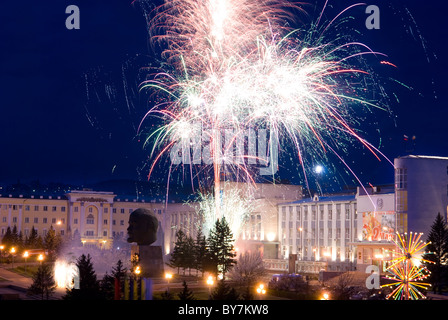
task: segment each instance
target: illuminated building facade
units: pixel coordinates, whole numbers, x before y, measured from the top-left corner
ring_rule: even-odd
[[[448,158],[444,157],[413,155],[409,155],[394,159],[395,173],[395,186],[396,208],[398,223],[398,230],[400,233],[409,232],[422,232],[427,235],[438,213],[440,213],[446,220],[448,212]]]
[[[355,248],[352,244],[358,235],[356,194],[345,195],[317,196],[288,203],[279,204],[278,209],[279,229],[281,250],[280,254],[283,259],[295,260],[299,272],[308,265],[314,265],[318,269],[311,271],[315,273],[325,266],[326,270],[341,271],[352,269],[355,256]],[[320,261],[324,264],[313,264],[314,261]]]
[[[128,222],[130,213],[138,208],[146,208],[154,212],[158,219],[162,223],[165,205],[163,202],[158,202],[149,203],[141,201],[123,199],[119,199],[111,192],[100,192],[87,190],[83,191],[73,191],[61,196],[35,196],[25,197],[20,195],[16,197],[9,195],[0,197],[0,238],[4,235],[8,227],[12,228],[16,226],[18,233],[22,233],[23,238],[29,236],[33,226],[39,236],[44,237],[51,227],[60,235],[71,237],[78,234],[84,246],[94,246],[107,249],[111,248],[114,238],[122,238],[126,241]]]

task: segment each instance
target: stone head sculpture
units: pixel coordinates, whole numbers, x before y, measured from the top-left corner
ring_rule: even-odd
[[[130,243],[135,242],[139,245],[149,245],[155,242],[157,239],[158,219],[153,215],[151,211],[143,208],[139,208],[134,211],[130,214],[127,231],[128,233],[128,237],[127,241]]]

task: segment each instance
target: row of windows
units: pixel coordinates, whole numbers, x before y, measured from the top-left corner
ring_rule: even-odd
[[[59,211],[57,206],[49,206],[45,205],[43,206],[35,205],[33,206],[29,205],[25,205],[24,208],[25,211],[40,211],[40,210],[42,206],[42,211],[48,212],[51,208],[51,212],[55,212]],[[135,209],[127,209],[122,208],[118,209],[116,208],[112,208],[112,213],[116,213],[119,212],[122,214],[126,213],[126,209],[128,213],[132,213]],[[0,205],[0,208],[7,210],[9,206],[14,210],[18,210],[20,205],[14,205],[2,204],[4,205]],[[152,209],[154,210],[154,214],[162,214],[162,209]],[[60,212],[66,212],[66,208],[65,206],[61,206],[60,208]],[[74,211],[75,212],[79,212],[79,208],[80,207],[77,206],[73,207]],[[109,208],[105,207],[107,208],[103,208],[103,212],[105,213],[109,213]],[[88,212],[91,213],[93,212],[93,207],[89,206],[91,207],[88,207]]]
[[[297,220],[301,220],[302,216],[304,220],[308,220],[309,214],[308,216],[308,211],[305,206],[302,215],[300,212],[300,207],[297,207],[296,218]],[[349,206],[345,206],[345,220],[349,220],[351,216],[351,211]],[[295,220],[294,217],[294,213],[293,208],[295,207],[290,206],[289,209],[289,220]],[[333,210],[328,208],[327,215],[328,220],[332,220],[334,216],[333,215]],[[315,221],[317,217],[317,213],[315,209],[313,208],[311,212],[311,220]],[[319,213],[319,220],[324,220],[325,216],[325,212],[322,207]],[[341,209],[339,208],[337,209],[336,210],[336,218],[337,220],[341,220]],[[282,220],[286,220],[286,208],[288,207],[282,207]],[[329,207],[331,206],[330,204]]]
[[[43,224],[49,223],[50,220],[52,224],[55,224],[59,222],[63,224],[65,223],[65,219],[64,218],[60,219],[55,218],[51,218],[51,220],[45,217],[42,218],[42,223],[45,223]],[[30,223],[31,219],[30,217],[25,217],[24,219],[24,223]],[[39,219],[38,217],[34,217],[33,219],[33,223],[37,224],[39,223]],[[16,217],[12,217],[12,223],[18,223],[18,218]],[[7,217],[2,217],[2,221],[3,223],[7,223]]]
[[[48,219],[47,217],[43,217],[42,219],[41,217],[41,223],[46,224],[50,222],[52,223],[50,224],[56,224],[58,223],[65,224],[65,220],[64,218],[60,219],[54,218]],[[89,215],[86,219],[86,224],[94,224],[94,219],[92,215]],[[34,224],[39,224],[40,219],[38,218],[40,217],[34,217],[32,220]],[[31,222],[31,218],[29,217],[25,217],[24,219],[24,223],[29,223]],[[16,217],[12,217],[12,223],[17,224],[18,222],[18,218]],[[120,227],[125,225],[125,220],[120,220],[119,223]],[[79,220],[77,218],[73,219],[73,224],[78,224]],[[3,223],[7,223],[7,217],[2,217],[2,221]],[[107,225],[108,223],[108,219],[104,219],[103,221],[103,225]],[[117,225],[116,220],[112,220],[113,226]]]

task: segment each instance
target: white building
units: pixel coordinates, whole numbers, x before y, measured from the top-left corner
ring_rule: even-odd
[[[358,238],[358,227],[356,197],[355,193],[347,195],[319,196],[278,205],[278,211],[279,227],[281,259],[297,260],[298,272],[312,261],[324,262],[324,264],[313,264],[318,268],[324,268],[330,271],[340,271],[353,269],[355,257],[354,241]],[[319,272],[319,270],[308,270],[312,272]]]
[[[394,159],[395,173],[395,183],[396,211],[398,219],[398,230],[400,233],[407,232],[422,232],[427,236],[438,213],[446,218],[448,211],[448,157],[423,156],[419,155],[410,155]]]

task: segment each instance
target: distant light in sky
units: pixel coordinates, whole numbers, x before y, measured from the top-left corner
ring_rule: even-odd
[[[324,167],[321,165],[316,165],[314,168],[314,172],[318,174],[320,174],[324,172]]]

